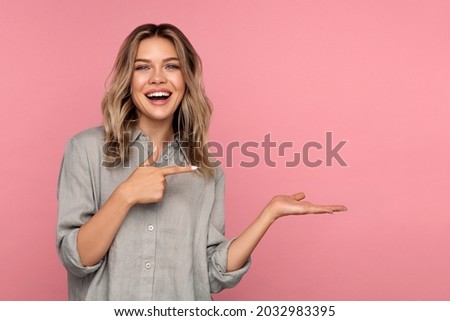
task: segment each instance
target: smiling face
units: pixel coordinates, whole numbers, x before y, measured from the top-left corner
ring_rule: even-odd
[[[142,40],[139,45],[134,65],[134,69],[131,82],[132,99],[139,112],[139,127],[146,132],[150,132],[157,130],[172,131],[172,121],[176,110],[181,102],[185,92],[185,82],[180,67],[180,63],[174,46],[172,42],[164,38],[157,37],[153,37]]]

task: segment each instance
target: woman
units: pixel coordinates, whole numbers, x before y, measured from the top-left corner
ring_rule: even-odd
[[[57,248],[63,263],[68,271],[69,300],[211,300],[211,294],[236,285],[248,269],[250,255],[271,224],[279,217],[291,214],[329,213],[346,210],[342,205],[319,206],[303,201],[304,193],[274,197],[250,226],[236,239],[226,240],[224,234],[224,174],[220,167],[215,168],[208,155],[207,146],[207,133],[211,112],[211,105],[203,89],[201,79],[201,61],[191,44],[179,29],[169,24],[149,25],[138,26],[124,41],[114,65],[111,83],[102,103],[104,126],[83,131],[71,139],[66,147],[58,187],[59,213],[57,231]]]

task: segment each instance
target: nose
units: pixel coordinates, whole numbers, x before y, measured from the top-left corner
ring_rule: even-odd
[[[151,74],[148,80],[149,84],[157,84],[164,83],[166,82],[166,78],[162,69],[160,68],[154,68],[154,72],[152,73]]]

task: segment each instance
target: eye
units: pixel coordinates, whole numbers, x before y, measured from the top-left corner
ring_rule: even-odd
[[[135,68],[135,70],[139,70],[146,71],[150,69],[150,67],[146,65],[137,65]]]
[[[174,64],[170,64],[165,67],[167,70],[176,70],[180,68],[178,65]]]

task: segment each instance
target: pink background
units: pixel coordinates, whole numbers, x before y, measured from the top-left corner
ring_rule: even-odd
[[[445,0],[401,1],[383,0],[309,1],[149,1],[55,1],[0,1],[0,90],[2,117],[0,129],[1,157],[0,300],[66,300],[65,272],[56,255],[54,234],[57,214],[56,185],[64,145],[71,136],[83,129],[101,124],[100,104],[105,82],[123,38],[138,24],[169,22],[181,27],[204,60],[206,89],[215,106],[210,139],[226,144],[235,140],[261,142],[268,132],[275,142],[292,141],[297,152],[308,140],[325,144],[325,133],[331,130],[335,142],[348,141],[339,153],[350,166],[331,166],[286,168],[283,164],[289,157],[274,157],[279,167],[239,168],[238,161],[246,158],[235,153],[232,168],[227,168],[227,235],[232,237],[244,229],[274,194],[304,191],[311,201],[322,203],[343,203],[350,209],[347,213],[331,216],[288,217],[275,223],[254,253],[252,268],[237,287],[214,296],[219,300],[450,300],[450,212],[448,204],[450,185],[449,165],[450,161],[450,2]],[[310,154],[314,158],[324,158],[323,150]]]

